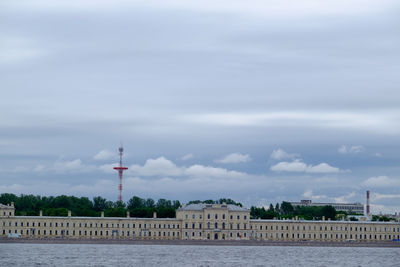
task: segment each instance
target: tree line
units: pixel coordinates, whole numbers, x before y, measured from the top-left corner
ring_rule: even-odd
[[[125,217],[128,210],[131,217],[148,218],[152,218],[155,211],[158,218],[174,218],[176,215],[176,211],[182,204],[177,200],[158,199],[157,202],[151,198],[141,198],[135,195],[126,202],[110,201],[100,196],[95,197],[91,200],[86,197],[79,197],[62,195],[60,196],[52,196],[18,195],[7,193],[0,194],[0,203],[7,204],[14,202],[16,210],[16,215],[23,216],[37,216],[41,209],[44,216],[67,216],[69,209],[73,216],[87,216],[94,217],[99,216],[103,210],[105,217]],[[279,206],[278,202],[274,207],[272,203],[268,208],[251,206],[250,211],[250,215],[252,219],[271,219],[275,218],[279,219],[290,218],[297,216],[306,220],[321,219],[324,215],[326,219],[336,220],[337,211],[331,206],[314,207],[298,206],[294,207],[288,202],[282,202]],[[217,200],[192,200],[186,204],[197,204],[201,203],[208,204],[220,204],[224,203],[244,207],[241,203],[235,201],[229,198],[221,198]]]
[[[268,209],[257,207],[252,206],[250,210],[250,214],[251,218],[256,219],[271,219],[275,218],[280,219],[291,219],[297,216],[302,219],[309,220],[321,220],[324,216],[326,220],[327,219],[335,220],[338,214],[336,210],[333,206],[297,206],[293,207],[291,203],[283,201],[279,206],[279,202],[275,206],[271,203]],[[341,214],[346,215],[343,211]]]
[[[117,201],[113,202],[99,196],[95,197],[91,200],[86,197],[79,197],[62,195],[60,196],[48,196],[23,195],[18,196],[14,194],[4,193],[0,195],[0,203],[5,205],[14,202],[16,211],[16,215],[23,216],[37,216],[41,209],[44,216],[67,216],[70,209],[72,216],[88,216],[93,217],[100,216],[103,210],[105,217],[125,217],[129,210],[130,216],[135,217],[149,218],[153,216],[153,212],[157,212],[157,217],[164,218],[174,218],[176,209],[182,204],[177,200],[172,201],[164,199],[160,199],[156,201],[150,198],[145,199],[134,196],[125,203]]]

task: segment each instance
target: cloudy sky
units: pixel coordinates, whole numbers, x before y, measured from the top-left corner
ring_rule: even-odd
[[[282,0],[244,1],[230,0],[98,1],[4,0],[0,5],[0,193],[55,195],[64,194],[90,197],[100,195],[111,200],[117,200],[117,173],[111,169],[118,162],[117,149],[122,141],[126,151],[124,162],[129,168],[125,176],[123,197],[125,201],[134,196],[187,200],[229,197],[248,205],[266,205],[287,200],[311,199],[316,202],[365,202],[365,190],[372,190],[372,212],[400,212],[400,5],[398,1],[380,0],[312,0],[296,1]]]

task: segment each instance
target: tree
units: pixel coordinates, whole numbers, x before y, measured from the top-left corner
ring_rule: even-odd
[[[327,206],[325,206],[321,207],[321,210],[322,216],[325,216],[325,218],[331,218],[329,219],[334,220],[336,217],[336,210],[333,206],[329,205]]]
[[[275,207],[275,212],[279,214],[280,214],[280,210],[279,203],[277,203]]]
[[[98,212],[101,211],[103,211],[111,207],[107,205],[109,204],[106,199],[99,196],[93,198],[93,209]]]
[[[145,206],[148,208],[154,208],[155,206],[155,202],[152,198],[148,198],[145,202]]]
[[[170,200],[163,199],[159,199],[157,202],[156,206],[158,209],[161,208],[171,208],[172,206],[172,204]]]
[[[145,206],[145,202],[142,198],[135,196],[133,197],[128,201],[128,205],[127,206],[129,210],[137,209],[140,208],[144,208]]]
[[[274,209],[273,205],[271,202],[269,206],[269,211],[272,211],[273,213]]]
[[[180,201],[178,200],[174,200],[172,204],[172,205],[174,209],[178,209],[181,205]]]
[[[282,214],[287,215],[292,214],[294,211],[294,209],[291,203],[283,201],[281,205],[280,209],[282,213]]]

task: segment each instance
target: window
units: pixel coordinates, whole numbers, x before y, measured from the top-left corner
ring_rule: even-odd
[[[208,213],[207,218],[210,219],[210,214],[209,215]]]
[[[192,219],[195,219],[195,214],[193,214],[192,217]]]
[[[215,214],[215,219],[218,219],[218,214]]]
[[[239,220],[240,219],[240,215],[237,215],[237,219]]]

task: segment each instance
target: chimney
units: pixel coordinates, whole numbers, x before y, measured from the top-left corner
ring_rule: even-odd
[[[370,214],[370,192],[368,189],[366,192],[366,216],[369,216]]]
[[[130,218],[130,213],[131,212],[127,211],[126,216],[128,218]]]
[[[103,219],[104,215],[104,211],[101,211],[101,216]]]
[[[297,221],[298,220],[298,216],[295,216],[295,220]]]
[[[42,210],[40,210],[39,215],[39,216],[43,216],[43,214]]]
[[[14,202],[11,202],[11,207],[14,207]]]
[[[325,216],[322,216],[322,221],[325,221]]]
[[[71,217],[71,210],[68,210],[68,217]]]
[[[157,218],[157,212],[153,212],[153,218]]]

